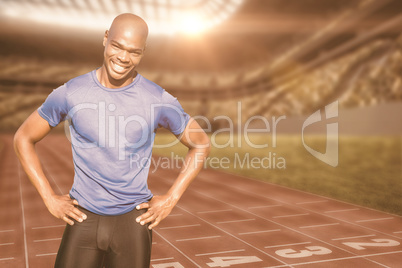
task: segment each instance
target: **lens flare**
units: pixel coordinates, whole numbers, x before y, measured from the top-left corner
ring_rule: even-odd
[[[19,18],[23,20],[53,25],[58,25],[84,29],[103,30],[109,27],[114,17],[121,13],[130,12],[138,15],[144,18],[149,25],[151,34],[170,34],[181,33],[191,35],[199,34],[219,24],[234,14],[244,0],[209,0],[205,1],[191,0],[177,0],[168,2],[160,0],[155,3],[153,1],[133,0],[129,1],[113,0],[92,0],[88,1],[78,0],[66,0],[58,1],[38,0],[33,5],[30,1],[20,0],[2,0],[0,3],[0,15],[7,17]]]

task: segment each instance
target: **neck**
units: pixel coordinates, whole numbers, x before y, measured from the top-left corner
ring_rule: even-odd
[[[129,75],[127,79],[117,80],[109,76],[104,66],[103,66],[97,70],[96,71],[96,76],[99,82],[105,87],[114,89],[115,88],[119,88],[124,87],[128,85],[133,82],[133,81],[137,75],[137,71],[133,70],[133,75]]]

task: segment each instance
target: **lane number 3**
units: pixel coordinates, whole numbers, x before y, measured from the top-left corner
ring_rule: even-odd
[[[321,255],[330,254],[332,251],[324,247],[318,246],[309,246],[305,248],[307,249],[305,250],[301,250],[298,252],[292,249],[284,249],[275,251],[276,254],[282,257],[289,258],[294,258],[309,257],[315,255]]]

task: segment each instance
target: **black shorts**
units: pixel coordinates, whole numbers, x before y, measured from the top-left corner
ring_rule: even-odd
[[[104,267],[123,268],[134,267],[136,268],[149,267],[150,263],[152,240],[152,231],[148,229],[148,225],[140,225],[135,219],[147,210],[135,210],[121,215],[113,216],[101,216],[79,207],[88,217],[82,223],[75,221],[73,226],[67,224],[56,259],[55,268],[100,268]]]

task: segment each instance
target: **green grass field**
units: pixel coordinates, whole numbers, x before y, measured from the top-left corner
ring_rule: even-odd
[[[216,168],[227,172],[234,173],[301,190],[368,207],[399,215],[402,215],[402,139],[398,136],[384,136],[378,137],[364,136],[352,137],[344,136],[339,138],[339,163],[337,167],[330,166],[315,158],[304,148],[300,136],[278,136],[274,147],[274,141],[271,136],[254,134],[249,140],[252,144],[261,146],[269,145],[265,148],[255,148],[249,145],[243,136],[239,141],[236,135],[231,141],[228,135],[221,134],[211,138],[214,145],[206,165],[210,168]],[[164,148],[157,148],[163,144],[167,144],[175,139],[173,135],[166,133],[158,133],[155,141],[154,154],[169,157],[173,154],[183,157],[188,149],[180,144]],[[317,151],[324,153],[326,140],[323,136],[309,136],[305,138],[306,144]]]

